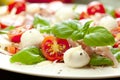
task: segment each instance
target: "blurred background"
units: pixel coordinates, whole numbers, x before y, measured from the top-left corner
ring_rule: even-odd
[[[103,4],[112,6],[113,7],[120,7],[120,0],[24,0],[25,1],[32,3],[48,3],[52,1],[61,1],[65,3],[74,3],[87,4],[92,1],[101,1]],[[0,5],[6,5],[16,0],[0,0]],[[23,0],[22,0],[22,1],[23,1]]]

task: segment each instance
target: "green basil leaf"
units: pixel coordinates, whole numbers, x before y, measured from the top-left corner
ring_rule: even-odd
[[[0,30],[0,34],[7,34],[9,31],[14,29],[16,27],[12,26],[10,26],[2,30]]]
[[[41,52],[40,49],[36,48],[38,47],[30,46],[32,47],[27,47],[21,50],[11,57],[10,60],[11,63],[19,62],[24,64],[31,65],[29,64],[34,64],[45,60],[45,58],[43,57]]]
[[[74,31],[77,31],[78,32],[82,26],[80,25],[78,21],[74,20],[70,20],[66,21],[56,24],[52,27],[52,33],[56,36],[60,38],[71,38],[76,35],[73,33],[77,33]]]
[[[50,24],[48,20],[38,15],[37,14],[34,18],[34,19],[33,23],[36,28],[38,25],[43,26],[49,26]]]
[[[109,66],[113,65],[113,61],[108,58],[98,55],[93,55],[91,58],[90,62],[89,63],[90,65],[95,66]]]
[[[120,52],[120,49],[118,48],[112,48],[110,49],[112,53],[113,54],[117,54],[115,53]]]
[[[110,32],[106,29],[103,27],[98,26],[94,27],[91,27],[89,28],[87,33],[84,37],[84,39],[83,39],[85,43],[89,46],[101,46],[114,45],[115,41],[114,38]]]
[[[47,26],[42,26],[44,27],[39,27],[39,29],[38,30],[42,33],[49,33],[47,34],[51,33],[51,27]]]
[[[115,10],[114,12],[115,9],[113,7],[107,6],[105,8],[107,14],[112,15],[110,16],[115,17]]]
[[[14,26],[10,26],[6,28],[3,30],[9,31],[14,29],[16,27]]]
[[[114,55],[119,63],[120,61],[120,51],[114,54]]]
[[[81,27],[77,30],[72,33],[71,38],[74,40],[78,40],[83,39],[88,30],[90,25],[92,21],[87,21],[89,22],[86,22],[84,26]]]

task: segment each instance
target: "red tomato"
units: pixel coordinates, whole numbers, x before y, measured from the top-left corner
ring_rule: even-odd
[[[13,30],[11,30],[8,34],[8,36],[11,42],[19,43],[22,35],[24,32],[32,28],[32,27],[33,26],[29,27],[23,26],[25,27],[18,27]]]
[[[7,27],[8,26],[2,23],[0,23],[0,29],[3,29]]]
[[[68,44],[67,40],[54,37],[55,36],[50,36],[46,37],[43,41],[41,45],[43,56],[44,54],[45,58],[51,61],[55,61],[56,60],[60,62],[61,61],[63,61],[63,57],[64,53],[68,48],[69,50],[69,42]]]
[[[115,9],[115,16],[116,18],[120,18],[120,8],[116,8],[118,9]]]
[[[102,3],[101,3],[97,1],[92,1],[94,2],[89,3],[87,9],[87,13],[90,15],[94,15],[96,13],[105,13],[105,9]]]
[[[82,12],[79,17],[80,21],[82,19],[89,18],[89,16],[86,12]]]
[[[16,14],[22,13],[21,12],[26,10],[26,6],[25,1],[16,1],[8,5],[8,11],[10,12],[14,9],[16,8]]]
[[[113,48],[118,48],[120,44],[120,41],[118,41],[114,44]]]
[[[26,0],[27,2],[36,3],[47,3],[53,1],[51,0]]]

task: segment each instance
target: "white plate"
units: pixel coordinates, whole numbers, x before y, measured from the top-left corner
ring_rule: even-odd
[[[10,56],[6,55],[0,54],[0,69],[2,69],[14,72],[26,74],[31,75],[38,76],[47,77],[58,78],[73,79],[96,79],[107,78],[120,77],[120,63],[118,68],[106,67],[99,67],[94,69],[92,68],[83,68],[75,69],[68,67],[62,63],[52,63],[48,61],[43,62],[35,65],[23,65],[15,64],[11,64],[9,61]]]
[[[94,69],[92,68],[82,68],[76,69],[68,67],[62,63],[52,63],[48,61],[44,62],[34,65],[25,65],[11,64],[9,61],[10,56],[6,55],[0,54],[0,69],[6,70],[19,73],[31,75],[38,76],[47,77],[58,78],[73,79],[96,79],[107,78],[120,77],[120,63],[118,68],[106,67],[98,67]],[[78,9],[78,11],[83,10],[85,9]]]

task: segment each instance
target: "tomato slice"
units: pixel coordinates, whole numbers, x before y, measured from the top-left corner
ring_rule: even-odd
[[[116,18],[120,18],[120,8],[116,8],[118,9],[115,9],[115,16]]]
[[[103,5],[103,4],[98,1],[94,1],[90,3],[89,2],[87,9],[87,13],[90,15],[94,15],[96,13],[105,13],[105,9]]]
[[[55,61],[55,60],[59,62],[63,61],[63,56],[65,51],[70,48],[68,41],[64,39],[57,38],[53,36],[48,36],[47,38],[46,36],[41,45],[42,52],[46,59],[50,60],[51,61]]]
[[[25,1],[16,1],[14,2],[9,4],[8,7],[8,11],[10,12],[14,9],[16,9],[16,14],[22,13],[21,12],[26,10],[26,6]]]
[[[7,25],[0,23],[0,29],[4,29],[8,26]]]
[[[80,20],[83,19],[89,18],[89,16],[86,12],[82,12],[79,17]]]
[[[11,30],[8,34],[8,36],[11,42],[19,43],[22,35],[24,32],[32,28],[32,26],[23,26],[25,27],[21,26],[23,27],[18,27],[13,30]]]

